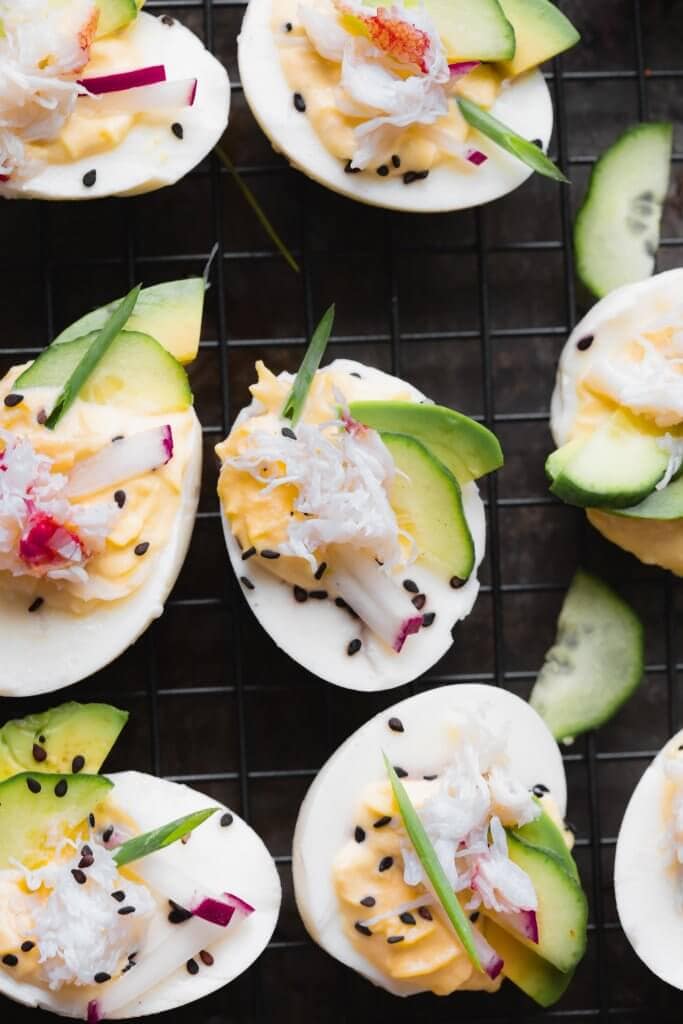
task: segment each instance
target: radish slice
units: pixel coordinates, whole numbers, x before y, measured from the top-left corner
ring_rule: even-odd
[[[453,82],[460,79],[479,66],[481,62],[477,60],[472,61],[465,61],[449,64],[450,81]]]
[[[336,546],[332,558],[332,580],[335,587],[344,600],[361,619],[396,652],[400,653],[407,636],[418,632],[423,622],[422,614],[416,614],[409,597],[378,564],[371,555]]]
[[[478,929],[472,928],[472,938],[483,970],[493,981],[497,978],[504,966],[504,961],[490,945],[482,934]]]
[[[146,86],[166,81],[166,73],[164,65],[153,65],[131,71],[99,76],[95,76],[78,80],[78,84],[88,90],[91,95],[98,95],[140,87]]]
[[[109,444],[95,455],[78,463],[70,475],[65,491],[66,495],[71,498],[92,494],[158,468],[169,462],[173,455],[173,438],[170,424],[140,432]]]
[[[498,921],[503,922],[522,936],[533,943],[538,944],[539,938],[537,915],[534,910],[521,910],[515,913],[511,912],[507,913],[498,913],[494,919]]]
[[[158,110],[188,107],[194,104],[197,88],[197,78],[189,78],[175,81],[161,81],[154,84],[107,93],[99,96],[83,97],[79,98],[79,112],[85,112],[95,116],[106,114],[152,112]]]
[[[196,882],[174,868],[169,867],[163,857],[153,856],[136,861],[136,871],[154,891],[167,894],[178,907],[185,909],[192,915],[216,926],[226,927],[234,916],[241,918],[248,916],[254,912],[254,908],[236,895],[229,893],[218,893],[197,886]]]

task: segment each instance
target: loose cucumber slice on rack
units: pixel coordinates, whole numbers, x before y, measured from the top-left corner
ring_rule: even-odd
[[[662,208],[668,189],[672,147],[672,125],[667,123],[643,123],[635,126],[624,133],[598,160],[591,175],[586,195],[576,220],[574,234],[577,273],[588,289],[599,298],[620,286],[645,279],[653,273],[659,240]]]
[[[530,704],[544,719],[556,739],[568,739],[604,723],[623,705],[641,681],[644,663],[644,630],[641,622],[629,605],[600,579],[580,569],[571,583],[559,617],[556,641],[548,652],[530,697]]]

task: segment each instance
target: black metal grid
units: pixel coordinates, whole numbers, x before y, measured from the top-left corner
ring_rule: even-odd
[[[235,41],[244,8],[242,0],[148,0],[148,10],[175,14],[198,33],[229,68],[234,85],[227,148],[303,267],[297,277],[271,248],[226,172],[212,158],[175,187],[146,197],[78,204],[2,203],[0,370],[31,357],[69,320],[141,279],[147,283],[201,271],[215,241],[221,256],[213,265],[200,357],[190,373],[205,437],[205,476],[199,516],[189,557],[162,619],[118,662],[58,698],[111,699],[134,713],[110,767],[137,767],[193,784],[228,802],[259,830],[277,859],[286,896],[274,940],[260,961],[230,988],[164,1018],[205,1024],[325,1019],[333,1024],[391,1014],[396,1021],[464,1019],[494,1021],[569,1018],[629,1021],[652,1014],[669,1021],[683,1008],[682,997],[650,975],[633,954],[617,923],[611,881],[615,835],[629,794],[647,761],[681,722],[683,650],[676,626],[683,608],[683,588],[672,577],[641,565],[599,539],[576,513],[547,497],[542,458],[549,449],[548,404],[556,360],[567,332],[590,301],[576,286],[572,269],[571,222],[591,164],[621,129],[639,118],[676,121],[673,187],[665,217],[660,270],[681,263],[683,210],[683,0],[567,0],[561,5],[582,31],[585,43],[553,64],[547,75],[556,107],[555,155],[575,184],[567,190],[535,177],[516,193],[482,210],[423,217],[369,209],[324,191],[290,169],[272,152],[249,114],[237,78]],[[293,907],[289,844],[298,806],[316,769],[352,728],[412,690],[458,680],[500,684],[526,697],[552,635],[564,588],[579,561],[600,572],[634,602],[648,626],[647,680],[625,710],[598,734],[580,740],[565,754],[579,865],[592,907],[588,952],[565,999],[543,1015],[509,985],[495,997],[393,999],[334,962],[309,942]],[[211,448],[226,432],[245,395],[257,356],[275,368],[293,368],[320,312],[334,299],[339,310],[331,355],[349,354],[411,378],[418,387],[496,428],[507,454],[506,468],[485,484],[489,530],[481,596],[470,619],[458,627],[454,650],[412,687],[383,694],[355,694],[320,683],[282,655],[252,620],[224,557]],[[36,701],[5,701],[3,718],[55,702],[50,696]],[[1,1013],[25,1022],[38,1016],[2,1002]]]

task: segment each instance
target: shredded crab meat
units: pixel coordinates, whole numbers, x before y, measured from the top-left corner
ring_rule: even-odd
[[[509,858],[504,826],[523,826],[538,817],[540,810],[529,791],[510,775],[508,760],[499,736],[490,728],[484,717],[477,719],[470,715],[460,717],[458,723],[459,742],[452,761],[440,777],[439,783],[417,810],[450,884],[456,892],[469,890],[472,894],[466,909],[475,910],[481,906],[504,913],[536,910],[537,898],[531,879]],[[405,883],[410,886],[429,886],[420,861],[407,839],[401,846]]]
[[[0,36],[0,181],[21,177],[25,169],[25,142],[51,140],[56,137],[72,112],[80,89],[72,75],[82,70],[89,58],[89,50],[97,24],[99,13],[94,0],[73,0],[68,4],[54,4],[47,0],[22,0],[18,3],[0,0],[0,16],[3,32]]]
[[[318,562],[315,553],[318,548],[330,544],[338,544],[366,550],[390,567],[401,562],[402,556],[399,538],[405,534],[399,527],[387,494],[396,470],[390,455],[375,430],[347,432],[341,419],[322,425],[298,423],[295,439],[257,430],[250,434],[248,444],[241,454],[228,460],[229,464],[262,482],[267,479],[261,491],[264,501],[273,489],[292,483],[298,491],[292,509],[301,516],[290,518],[287,541],[277,547],[280,554],[303,558],[316,570]]]
[[[65,985],[90,986],[97,973],[105,973],[113,977],[126,967],[130,956],[140,949],[157,904],[146,886],[135,883],[120,875],[112,854],[95,836],[91,835],[80,843],[66,838],[58,844],[50,861],[38,870],[30,870],[18,862],[13,862],[29,893],[24,905],[33,922],[31,932],[21,937],[34,941],[38,949],[40,973],[50,990],[58,990]],[[84,871],[87,881],[79,885],[72,873],[81,864],[84,841],[88,845],[93,861]],[[111,892],[125,890],[125,906],[134,906],[134,912],[120,915],[122,904],[112,898]]]
[[[52,471],[52,460],[35,452],[29,440],[0,429],[0,571],[6,571],[15,576],[27,575],[84,584],[89,579],[85,567],[89,557],[102,549],[118,510],[113,502],[84,505],[72,504],[66,496],[67,477]]]

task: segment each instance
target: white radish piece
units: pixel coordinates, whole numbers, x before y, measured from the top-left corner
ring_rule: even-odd
[[[102,490],[156,469],[168,463],[173,455],[173,435],[170,425],[163,426],[140,432],[113,442],[95,455],[78,463],[70,475],[66,489],[67,497],[74,498],[96,493]]]

